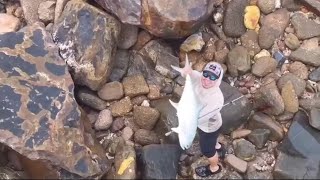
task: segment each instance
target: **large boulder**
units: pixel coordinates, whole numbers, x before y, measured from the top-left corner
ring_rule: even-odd
[[[301,111],[299,111],[295,116],[288,132],[287,137],[283,141],[278,147],[279,151],[279,155],[276,162],[274,172],[274,179],[320,179],[320,168],[319,170],[320,156],[319,152],[320,146],[320,131],[310,126],[308,120],[308,115]]]
[[[16,33],[7,33],[0,36],[0,82],[0,90],[1,94],[0,99],[0,142],[5,144],[28,159],[44,163],[46,165],[55,167],[56,171],[69,173],[84,177],[99,177],[108,169],[105,156],[101,146],[95,142],[91,134],[85,132],[84,117],[79,108],[73,94],[74,89],[74,85],[65,63],[59,56],[58,51],[51,38],[51,37],[39,23],[32,26],[28,26]],[[58,173],[61,178],[66,178],[66,173]]]
[[[244,18],[245,8],[249,3],[249,1],[247,0],[237,0],[235,1],[230,1],[227,5],[226,10],[224,14],[223,27],[224,32],[227,36],[234,37],[239,37],[245,33],[246,32],[246,28],[244,24]]]
[[[60,54],[72,70],[72,74],[76,84],[88,86],[91,90],[96,90],[107,81],[111,72],[113,65],[113,60],[115,56],[121,26],[118,20],[93,6],[82,1],[72,0],[67,3],[62,14],[56,23],[53,29],[53,37],[60,50]]]
[[[147,30],[152,34],[156,36],[167,38],[180,38],[188,36],[192,34],[197,31],[204,22],[211,14],[213,10],[213,3],[217,0],[191,0],[187,1],[175,0],[143,0],[125,1],[125,2],[118,0],[94,0],[99,4],[105,9],[118,17],[120,21],[127,24],[138,25]]]

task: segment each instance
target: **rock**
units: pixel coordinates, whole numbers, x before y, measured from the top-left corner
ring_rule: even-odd
[[[252,131],[248,129],[239,129],[241,130],[236,130],[232,132],[231,133],[231,138],[233,139],[244,138],[249,135]]]
[[[310,115],[309,122],[311,126],[319,130],[320,130],[320,110],[317,108],[312,108],[310,112]]]
[[[152,130],[157,121],[158,121],[160,114],[158,110],[150,107],[138,106],[137,106],[133,108],[133,114],[135,122],[140,128],[148,130]]]
[[[224,161],[230,166],[238,172],[243,173],[245,173],[247,169],[247,164],[249,164],[245,161],[239,158],[232,154],[229,155],[228,154]]]
[[[250,6],[248,6],[245,8],[244,21],[245,26],[247,29],[254,30],[258,27],[258,23],[260,18],[260,11],[258,7],[254,5]]]
[[[194,34],[190,36],[181,44],[180,49],[181,50],[185,52],[188,52],[194,50],[199,52],[203,49],[202,48],[205,44],[205,43],[202,38],[202,33],[200,32],[195,34]]]
[[[295,92],[293,84],[292,85],[291,81],[288,81],[283,87],[281,91],[281,95],[285,106],[285,110],[289,112],[296,113],[298,111],[299,107],[298,97],[297,96]]]
[[[227,5],[224,15],[223,26],[223,30],[226,35],[232,37],[239,37],[246,32],[246,28],[244,24],[244,20],[243,15],[244,17],[244,11],[247,5],[248,5],[248,1],[246,0],[240,0],[236,1],[230,1]]]
[[[92,108],[96,110],[100,110],[100,111],[105,109],[107,105],[107,102],[106,102],[101,99],[92,91],[85,88],[83,88],[79,90],[77,94],[77,97],[80,102],[81,103]]]
[[[27,26],[19,32],[0,35],[0,64],[1,74],[0,91],[2,95],[0,98],[1,105],[0,114],[2,120],[0,124],[0,142],[15,150],[20,154],[28,159],[34,160],[39,165],[42,161],[43,167],[55,166],[49,172],[60,172],[57,178],[66,178],[71,174],[83,177],[101,177],[108,168],[102,148],[93,138],[88,129],[84,128],[85,120],[85,115],[81,113],[73,94],[74,89],[74,85],[65,63],[59,56],[58,50],[54,44],[49,33],[39,24],[37,23],[31,26]],[[48,175],[47,172],[42,172],[43,176]]]
[[[56,5],[55,9],[54,22],[55,23],[57,22],[59,17],[60,17],[67,2],[71,0],[56,0]]]
[[[252,72],[255,76],[262,77],[263,77],[272,72],[276,70],[278,64],[276,60],[270,57],[265,56],[258,59],[256,61],[253,65],[252,68]]]
[[[179,159],[181,152],[178,146],[176,145],[165,144],[163,145],[148,145],[143,147],[141,156],[141,160],[142,174],[142,178],[145,179],[175,179],[178,171],[178,165]]]
[[[98,96],[102,99],[108,101],[121,99],[123,96],[124,95],[123,86],[120,82],[116,81],[112,81],[112,82],[106,84],[101,87],[102,88],[98,90]]]
[[[138,27],[133,25],[125,24],[121,24],[121,30],[119,38],[118,47],[121,49],[128,49],[134,45],[137,41],[138,35]]]
[[[55,7],[56,2],[54,1],[44,1],[39,4],[38,13],[39,19],[46,24],[51,23],[49,22],[53,22],[54,19]]]
[[[203,58],[207,61],[212,61],[214,60],[214,56],[216,51],[215,40],[214,42],[213,38],[209,38],[211,39],[206,43],[203,53]]]
[[[286,36],[284,43],[285,41],[286,46],[292,50],[297,50],[295,49],[299,48],[300,44],[299,40],[294,34],[290,33]]]
[[[242,75],[249,71],[251,69],[251,65],[250,56],[248,53],[247,49],[241,46],[237,46],[228,53],[227,63],[228,71],[230,74],[230,75],[234,77],[235,76]]]
[[[141,96],[137,96],[131,99],[132,104],[135,105],[140,106],[144,100],[148,100],[148,98],[144,95],[139,95]]]
[[[23,10],[24,17],[28,25],[31,25],[36,22],[39,21],[38,10],[39,5],[44,1],[42,0],[21,0],[20,3]]]
[[[126,97],[112,104],[111,104],[110,108],[111,107],[112,116],[115,117],[122,116],[126,114],[131,111],[133,106],[131,102],[129,97],[127,95]]]
[[[122,82],[124,90],[125,96],[133,97],[141,95],[148,94],[149,92],[149,88],[143,76],[141,75],[136,75],[134,76],[129,76],[124,78]]]
[[[236,179],[240,180],[243,179],[242,174],[241,176],[238,172],[234,171],[231,171],[228,175],[221,179]]]
[[[140,0],[126,1],[126,2],[119,0],[114,0],[116,1],[110,0],[95,0],[96,2],[109,12],[110,12],[118,17],[123,24],[140,25],[141,23],[140,21],[141,17],[141,13],[142,9],[141,5],[142,5]]]
[[[256,150],[254,145],[250,142],[244,139],[238,139],[233,141],[233,146],[235,154],[237,157],[245,161],[250,161],[254,159],[256,155]]]
[[[275,121],[267,115],[263,113],[259,112],[256,112],[252,117],[250,121],[249,122],[249,129],[253,129],[251,130],[258,129],[269,129],[271,133],[269,137],[270,140],[275,141],[281,141],[283,138],[284,134],[283,130],[281,126],[278,122]]]
[[[290,17],[289,16],[289,12],[285,9],[279,9],[272,13],[265,16],[261,24],[261,28],[259,32],[259,44],[262,49],[269,49],[274,43],[276,39],[282,35],[286,27],[288,26]]]
[[[2,3],[0,3],[0,13],[6,13],[6,8],[4,4]]]
[[[209,163],[208,159],[204,156],[199,158],[198,158],[191,164],[192,178],[195,179],[201,179],[201,177],[196,175],[195,171],[195,167],[196,168],[200,166],[204,166],[209,164]],[[228,173],[227,169],[223,167],[222,168],[221,172],[210,176],[206,178],[202,178],[204,179],[225,179],[222,177],[226,177]]]
[[[298,77],[291,73],[287,73],[280,77],[280,78],[277,83],[278,88],[281,90],[288,81],[292,81],[291,82],[294,87],[294,89],[298,97],[302,95],[303,91],[304,91],[306,86],[306,82],[302,79]]]
[[[265,160],[258,156],[257,155],[256,159],[250,162],[248,162],[248,166],[247,171],[245,175],[245,178],[248,179],[274,179],[272,175],[272,171],[268,170],[264,171],[259,171],[255,168],[254,164],[265,164]]]
[[[223,49],[221,50],[220,50],[216,52],[215,53],[214,58],[215,56],[214,60],[219,63],[222,64],[224,64],[226,61],[229,51],[228,49]]]
[[[259,53],[254,56],[254,61],[255,61],[260,58],[263,57],[271,57],[271,56],[270,52],[264,49],[262,49]]]
[[[147,31],[143,30],[139,32],[136,43],[134,45],[132,48],[133,50],[137,50],[138,51],[146,44],[152,39],[152,35]]]
[[[20,24],[21,24],[19,19],[13,16],[8,14],[0,13],[0,34],[3,34],[9,32],[14,32],[18,30],[20,26]]]
[[[159,99],[161,97],[160,90],[160,88],[156,85],[151,85],[153,84],[149,85],[149,92],[147,96],[149,100],[150,98],[150,100]]]
[[[255,31],[251,30],[248,30],[248,31],[240,37],[242,46],[246,48],[251,56],[254,56],[261,51],[260,47],[258,43],[258,35]]]
[[[308,77],[308,68],[302,63],[298,61],[291,63],[290,65],[288,71],[289,69],[289,72],[293,74],[302,79],[306,80]]]
[[[269,129],[254,129],[251,134],[249,134],[248,138],[256,147],[260,149],[264,147],[266,143],[269,138],[269,136],[271,132]]]
[[[248,118],[251,113],[253,107],[249,100],[245,97],[241,97],[242,95],[238,90],[237,88],[231,86],[223,81],[221,82],[220,88],[224,96],[224,103],[229,105],[224,106],[221,111],[221,113],[223,121],[222,130],[221,132],[224,134],[228,134],[232,131],[236,129],[241,125],[246,122],[247,122]],[[234,103],[229,103],[234,100],[235,100]],[[241,98],[237,100],[236,101],[237,98]]]
[[[274,169],[274,178],[284,178],[289,179],[296,178],[300,179],[304,178],[311,179],[315,179],[320,178],[318,168],[310,168],[313,167],[318,167],[320,159],[319,153],[318,149],[320,148],[320,134],[319,130],[313,128],[309,125],[308,120],[308,116],[304,112],[300,111],[295,115],[289,130],[287,136],[283,141],[278,147],[279,153]]]
[[[105,148],[109,156],[115,156],[115,154],[117,153],[118,147],[120,150],[120,148],[125,146],[126,144],[125,140],[121,137],[114,136],[110,136],[106,138],[105,137],[104,145],[105,143]]]
[[[95,129],[98,130],[107,130],[111,125],[113,121],[112,114],[110,110],[108,109],[103,109],[105,110],[100,111],[99,115],[94,125]]]
[[[134,134],[133,130],[129,127],[125,127],[122,131],[122,136],[124,140],[128,140],[132,139],[133,134]]]
[[[300,61],[305,64],[318,67],[319,65],[320,67],[320,62],[318,60],[320,57],[320,47],[318,47],[314,49],[309,49],[300,47],[296,50],[291,52],[290,56],[288,57],[292,60],[296,61]]]
[[[284,113],[278,116],[276,116],[276,120],[282,122],[284,122],[292,119],[294,115],[294,113],[288,112],[285,111]]]
[[[257,5],[264,14],[268,14],[274,11],[275,10],[276,0],[258,0]]]
[[[300,99],[299,101],[299,105],[303,108],[309,111],[313,108],[320,108],[320,99],[319,95],[314,96],[313,98],[309,99]]]
[[[153,1],[147,0],[142,2],[142,13],[141,22],[143,27],[156,36],[166,38],[180,38],[188,36],[196,32],[200,27],[211,15],[213,11],[213,0],[192,0],[183,2],[179,0],[171,0]],[[183,7],[178,12],[176,8],[168,8],[171,7]],[[198,9],[195,12],[194,9]]]
[[[320,68],[318,68],[314,70],[309,74],[309,78],[312,82],[313,81],[317,82],[320,81]]]
[[[294,0],[281,0],[282,7],[283,7],[289,10],[290,11],[296,11],[300,10],[301,4],[300,6],[301,2],[300,1]]]
[[[25,174],[24,174],[20,172],[22,171],[18,172],[8,167],[7,167],[3,166],[5,167],[0,167],[0,178],[5,180],[18,179],[26,179],[31,178],[29,177]]]
[[[117,147],[117,151],[115,155],[114,164],[115,168],[117,173],[115,173],[115,179],[136,179],[137,175],[136,174],[137,169],[136,160],[136,154],[135,150],[132,146],[126,145],[124,146],[119,146]]]
[[[158,144],[160,143],[160,139],[158,138],[157,134],[152,131],[147,130],[143,129],[140,129],[136,131],[134,135],[134,141],[139,144],[143,146],[148,145],[154,144]]]
[[[67,3],[61,16],[55,24],[53,30],[54,41],[60,49],[60,54],[72,70],[75,83],[80,85],[84,85],[93,90],[97,90],[100,86],[104,84],[109,77],[112,67],[118,39],[120,32],[120,23],[115,18],[92,6],[82,1],[72,0]]]
[[[291,21],[291,22],[296,32],[298,38],[303,40],[318,36],[320,35],[320,24],[318,24],[312,20],[310,20],[305,16],[301,13],[296,13],[292,16]]]
[[[318,15],[320,14],[320,5],[319,1],[315,0],[302,0],[301,3],[308,6],[309,7]]]
[[[113,70],[112,68],[111,73],[109,77],[109,81],[119,81],[119,83],[127,72],[129,65],[129,53],[127,50],[117,49],[114,60]]]

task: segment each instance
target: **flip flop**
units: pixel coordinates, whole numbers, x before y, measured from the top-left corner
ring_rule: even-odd
[[[210,169],[210,163],[209,165],[197,167],[195,170],[196,174],[201,177],[206,177],[216,174],[220,173],[222,169],[222,168],[218,163],[219,169],[217,171],[213,172]]]

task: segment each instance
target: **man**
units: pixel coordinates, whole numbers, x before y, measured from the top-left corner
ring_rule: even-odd
[[[217,140],[222,124],[222,120],[221,116],[220,111],[223,106],[224,102],[224,97],[219,87],[221,83],[223,75],[223,70],[220,64],[215,62],[211,62],[207,64],[201,73],[195,70],[192,70],[192,63],[188,64],[188,58],[186,55],[186,64],[184,68],[179,70],[182,76],[185,77],[188,73],[195,84],[195,92],[201,103],[205,107],[199,112],[198,125],[198,130],[201,151],[203,155],[207,157],[210,163],[209,165],[197,167],[195,170],[198,176],[202,177],[206,177],[221,172],[222,168],[218,163],[219,160],[217,151],[221,154],[221,158],[224,158],[226,151],[222,145],[217,142]]]

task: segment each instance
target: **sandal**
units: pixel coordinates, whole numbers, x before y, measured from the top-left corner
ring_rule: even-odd
[[[225,157],[227,151],[225,150],[227,149],[225,149],[223,144],[220,145],[222,146],[218,149],[217,150],[219,158],[223,160]]]
[[[209,165],[197,167],[195,170],[196,174],[201,177],[206,177],[216,174],[220,173],[222,169],[222,168],[218,163],[219,169],[217,171],[213,172],[210,169],[210,163]]]

